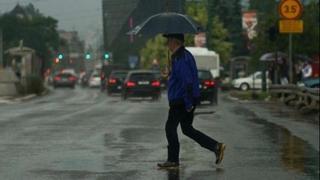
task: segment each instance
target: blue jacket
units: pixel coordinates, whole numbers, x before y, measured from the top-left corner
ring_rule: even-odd
[[[192,54],[183,47],[180,47],[171,57],[172,61],[171,66],[171,73],[169,74],[168,89],[168,98],[170,106],[183,105],[186,109],[190,109],[194,104],[195,106],[200,96],[198,72],[194,58]]]

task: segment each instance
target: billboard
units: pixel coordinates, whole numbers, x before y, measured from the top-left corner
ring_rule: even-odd
[[[257,15],[256,11],[244,11],[242,17],[242,25],[244,32],[245,32],[248,39],[251,40],[258,35],[256,30],[258,22]]]

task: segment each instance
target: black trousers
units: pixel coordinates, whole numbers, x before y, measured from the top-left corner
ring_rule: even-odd
[[[165,131],[166,129],[166,135],[168,143],[168,159],[166,160],[173,162],[179,162],[179,152],[180,148],[177,130],[178,125],[180,124],[183,134],[187,136],[195,141],[203,147],[213,152],[217,151],[216,150],[217,141],[211,138],[199,131],[193,128],[192,123],[193,123],[194,115],[194,110],[190,112],[187,112],[184,107],[170,107],[168,118],[166,124]]]

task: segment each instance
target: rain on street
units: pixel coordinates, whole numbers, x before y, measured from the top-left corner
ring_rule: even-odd
[[[285,118],[275,112],[265,116],[265,111],[272,111],[272,103],[267,109],[258,104],[232,100],[225,93],[220,94],[218,106],[204,105],[199,107],[196,111],[203,112],[214,110],[214,114],[197,115],[194,122],[194,127],[227,144],[226,154],[221,166],[214,165],[215,156],[179,132],[181,148],[181,165],[180,169],[166,170],[158,169],[156,164],[166,159],[166,142],[164,128],[168,110],[166,97],[163,93],[160,101],[135,98],[123,102],[118,95],[108,96],[96,89],[87,89],[77,88],[73,90],[65,89],[52,90],[49,95],[22,102],[15,102],[10,104],[0,103],[0,169],[1,179],[7,180],[12,179],[36,180],[71,179],[80,180],[101,179],[156,180],[160,179],[177,180],[188,179],[192,180],[219,179],[318,179],[319,175],[319,130],[315,125],[297,120]],[[283,123],[291,121],[302,125],[299,127],[288,127],[280,125],[275,120]]]

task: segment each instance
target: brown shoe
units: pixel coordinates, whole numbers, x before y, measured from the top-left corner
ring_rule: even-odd
[[[219,164],[222,162],[224,155],[224,151],[226,147],[226,145],[222,143],[218,143],[217,146],[217,150],[215,154],[216,156],[216,162],[214,163]]]
[[[157,164],[159,168],[178,168],[179,166],[179,164],[180,163],[167,161],[163,163],[159,163]]]

